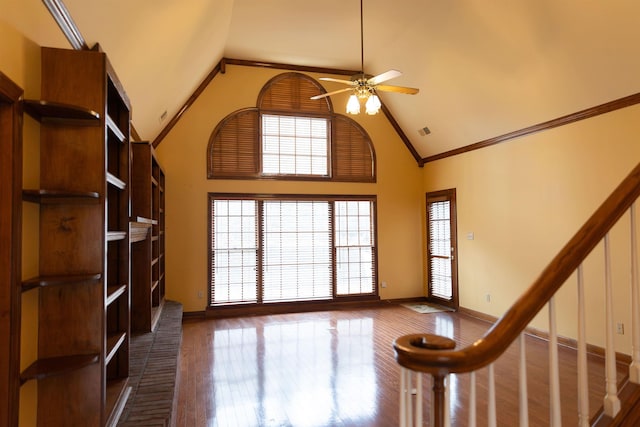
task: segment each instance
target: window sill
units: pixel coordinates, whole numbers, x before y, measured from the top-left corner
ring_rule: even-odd
[[[333,310],[347,310],[377,306],[383,302],[378,295],[367,295],[365,296],[353,296],[323,301],[307,301],[255,304],[242,304],[211,306],[207,307],[205,313],[205,317],[210,318],[221,318],[250,316],[307,312]]]

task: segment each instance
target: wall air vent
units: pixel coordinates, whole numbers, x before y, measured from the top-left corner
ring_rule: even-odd
[[[429,128],[425,126],[424,128],[418,130],[419,135],[421,136],[425,136],[431,133],[430,129]]]

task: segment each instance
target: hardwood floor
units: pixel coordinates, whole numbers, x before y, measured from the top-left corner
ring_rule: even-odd
[[[482,336],[491,324],[462,314],[448,312],[421,314],[395,304],[388,304],[380,308],[276,315],[213,320],[185,321],[183,327],[176,419],[178,426],[397,426],[399,405],[399,367],[395,361],[392,343],[395,338],[408,333],[429,332],[453,338],[460,346],[466,346]],[[527,336],[529,426],[548,426],[548,354],[546,341]],[[497,398],[498,426],[517,426],[518,406],[517,350],[513,345],[495,365]],[[577,425],[576,359],[574,350],[561,346],[559,353],[560,363],[563,425]],[[468,414],[469,374],[451,376],[451,404],[452,426],[466,426]],[[591,356],[589,360],[590,411],[593,415],[600,408],[604,394],[604,366],[601,357]],[[486,425],[486,369],[477,373],[477,425]],[[424,376],[425,396],[431,381]],[[625,375],[624,368],[619,366],[618,381]],[[423,403],[427,415],[428,399]]]

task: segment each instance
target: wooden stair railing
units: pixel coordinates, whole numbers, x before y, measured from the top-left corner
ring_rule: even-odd
[[[604,240],[607,247],[609,230],[614,226],[627,210],[631,210],[632,224],[632,252],[635,244],[635,218],[634,203],[640,195],[640,164],[638,164],[552,260],[528,289],[482,337],[471,345],[461,349],[451,348],[440,349],[424,343],[442,338],[427,334],[414,334],[401,337],[395,340],[394,345],[397,363],[402,367],[401,381],[405,386],[401,393],[411,389],[410,385],[404,384],[411,376],[405,371],[430,374],[434,379],[434,405],[438,403],[439,408],[432,408],[433,425],[437,427],[448,425],[446,398],[435,398],[442,395],[442,384],[449,374],[470,373],[489,365],[491,377],[491,364],[500,357],[521,334],[543,307],[550,303],[550,321],[554,322],[553,296],[574,272],[578,271],[578,279],[580,283],[582,272],[580,266],[597,244]],[[411,425],[411,418],[420,426],[422,421],[406,414],[411,406],[401,407],[409,399],[401,397],[400,425]],[[606,349],[607,360],[613,352],[612,361],[607,362],[614,370],[613,390],[607,386],[607,394],[615,390],[615,349]],[[550,330],[550,361],[554,357],[553,352],[557,350],[555,330]],[[552,408],[550,425],[559,425],[559,409],[556,417]],[[613,326],[611,308],[607,301],[607,319]],[[553,401],[553,394],[558,392],[551,378],[550,393]],[[633,280],[637,281],[637,258],[631,262],[636,276]],[[609,409],[605,398],[605,410],[616,412],[615,403]],[[495,423],[495,417],[489,409],[489,424]],[[637,370],[640,363],[635,357],[632,366]],[[639,343],[634,341],[634,354],[639,351]],[[491,408],[492,390],[489,385],[489,399]],[[631,381],[639,375],[630,371]],[[587,347],[578,337],[579,346]],[[581,425],[589,425],[582,418]],[[633,313],[635,324],[638,313]],[[521,420],[521,425],[526,425],[527,420]],[[640,330],[631,332],[640,335]],[[605,257],[609,256],[605,247]],[[638,300],[637,294],[631,298]],[[616,396],[609,396],[615,401]],[[476,379],[472,376],[471,383]]]

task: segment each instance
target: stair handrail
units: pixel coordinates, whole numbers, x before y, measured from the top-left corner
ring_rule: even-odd
[[[474,371],[488,365],[499,357],[516,339],[556,292],[561,287],[640,195],[640,162],[619,185],[552,260],[527,290],[482,337],[467,347],[460,349],[436,349],[437,345],[429,346],[428,340],[438,338],[434,336],[416,334],[397,339],[393,344],[396,354],[396,361],[402,366],[413,371],[429,373],[440,379],[451,373],[462,373]]]

